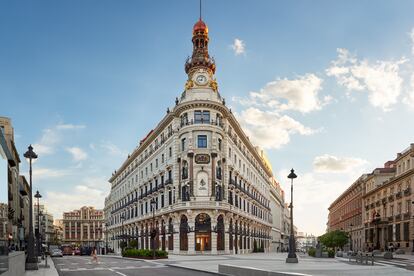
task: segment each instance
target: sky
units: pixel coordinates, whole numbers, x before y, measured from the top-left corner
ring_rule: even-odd
[[[209,28],[210,41],[209,50],[216,61],[219,90],[253,142],[266,150],[276,177],[286,192],[286,202],[290,198],[287,174],[293,167],[298,176],[294,183],[294,217],[298,230],[319,235],[325,232],[329,204],[361,175],[383,165],[414,142],[414,30],[414,1],[335,1],[234,1],[204,0],[202,16]],[[192,26],[198,18],[198,0],[169,1],[165,0],[145,1],[74,0],[68,1],[0,1],[0,116],[10,117],[13,123],[17,148],[22,156],[31,143],[39,157],[34,166],[34,189],[42,194],[42,200],[56,217],[62,217],[62,213],[88,204],[101,209],[110,187],[107,181],[113,171],[117,169],[143,138],[163,117],[168,107],[173,107],[175,99],[183,91],[186,77],[183,63],[192,50],[191,37]],[[23,160],[20,170],[26,175],[29,167]]]

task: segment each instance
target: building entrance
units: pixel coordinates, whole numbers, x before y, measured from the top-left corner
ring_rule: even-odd
[[[195,250],[198,251],[210,251],[211,249],[211,221],[210,216],[204,213],[200,213],[202,214],[197,215],[195,221]]]

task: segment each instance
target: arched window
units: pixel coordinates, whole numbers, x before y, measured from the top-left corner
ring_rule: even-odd
[[[186,216],[184,215],[181,216],[180,225],[180,250],[184,251],[188,251],[188,221]]]

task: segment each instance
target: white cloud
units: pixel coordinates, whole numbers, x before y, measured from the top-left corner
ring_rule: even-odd
[[[332,172],[336,173],[341,172],[347,172],[356,168],[366,165],[368,162],[365,160],[359,158],[347,157],[337,157],[332,155],[324,154],[325,155],[318,156],[314,158],[313,165],[316,172]]]
[[[332,100],[332,96],[326,96],[322,99],[320,99],[319,94],[322,88],[322,79],[313,74],[307,74],[291,80],[287,79],[279,79],[268,83],[258,92],[250,92],[248,99],[240,98],[242,99],[234,98],[234,99],[243,105],[267,107],[281,111],[293,110],[305,113],[321,109],[321,108]]]
[[[244,128],[247,134],[254,144],[258,145],[263,148],[278,148],[290,142],[290,135],[294,134],[307,135],[312,135],[316,130],[306,127],[299,122],[286,115],[279,115],[278,113],[269,111],[263,111],[254,107],[250,107],[239,114],[236,113],[240,123]]]
[[[74,161],[81,161],[87,159],[88,156],[86,152],[85,151],[78,147],[69,147],[65,150],[71,154]]]
[[[326,75],[335,77],[339,84],[345,87],[350,91],[366,91],[370,102],[373,106],[381,108],[385,111],[389,111],[393,105],[397,103],[399,95],[401,94],[403,80],[399,73],[400,65],[408,61],[406,58],[402,58],[396,61],[387,61],[379,60],[374,63],[370,63],[366,60],[358,60],[355,56],[351,55],[347,49],[337,49],[338,53],[338,57],[337,60],[331,62],[331,66],[326,71]]]
[[[414,28],[413,28],[410,33],[411,43],[412,43],[411,47],[411,51],[414,56]]]
[[[82,125],[78,125],[68,124],[59,123],[53,127],[44,129],[42,135],[40,139],[37,143],[33,144],[34,151],[40,156],[49,155],[54,153],[57,145],[61,142],[62,138],[62,131],[79,129],[83,129],[87,126]]]
[[[414,109],[414,72],[411,76],[410,83],[408,90],[405,97],[404,96],[403,102],[407,105],[412,109]]]
[[[55,191],[47,191],[45,196],[44,201],[49,210],[54,214],[54,218],[62,218],[64,212],[71,211],[75,209],[78,209],[83,206],[92,206],[101,210],[104,206],[104,198],[108,195],[110,187],[109,183],[105,180],[101,178],[86,178],[81,181],[81,184],[75,186],[70,192],[70,197],[67,192]]]
[[[126,157],[128,153],[126,151],[122,150],[117,146],[111,142],[109,141],[104,141],[100,143],[100,147],[106,150],[112,155],[124,157]]]
[[[33,167],[33,178],[37,180],[42,179],[57,178],[69,175],[71,173],[67,170],[61,169],[43,168],[39,167],[35,167],[34,169]]]
[[[70,129],[68,130],[75,129],[83,129],[87,126],[84,125],[80,125],[68,124],[61,124],[63,123],[56,125],[56,129]]]
[[[235,37],[233,44],[231,46],[236,56],[237,55],[245,54],[245,44],[243,40],[236,38]]]

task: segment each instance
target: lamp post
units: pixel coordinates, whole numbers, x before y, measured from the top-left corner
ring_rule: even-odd
[[[24,153],[24,157],[29,161],[29,182],[30,186],[29,193],[29,235],[28,240],[27,255],[26,264],[25,266],[26,270],[37,270],[38,268],[38,262],[37,258],[35,254],[34,244],[33,223],[33,211],[32,184],[32,164],[33,160],[37,159],[37,154],[33,151],[33,147],[31,145],[28,147],[28,151]]]
[[[294,233],[293,214],[293,179],[297,178],[297,176],[294,172],[294,169],[292,168],[290,173],[288,176],[289,179],[291,179],[291,194],[290,213],[291,227],[290,231],[289,244],[289,251],[288,256],[286,259],[286,263],[298,263],[298,259],[295,250],[296,252],[295,240]]]
[[[37,190],[35,195],[34,196],[37,200],[37,229],[38,229],[36,234],[37,250],[37,254],[39,257],[40,253],[40,245],[39,241],[40,235],[40,206],[39,201],[42,196],[40,194],[38,190]]]
[[[152,214],[152,222],[153,228],[151,232],[152,246],[152,254],[154,260],[155,258],[155,238],[157,234],[157,232],[155,228],[155,211],[156,201],[152,197],[150,204],[151,204]]]

